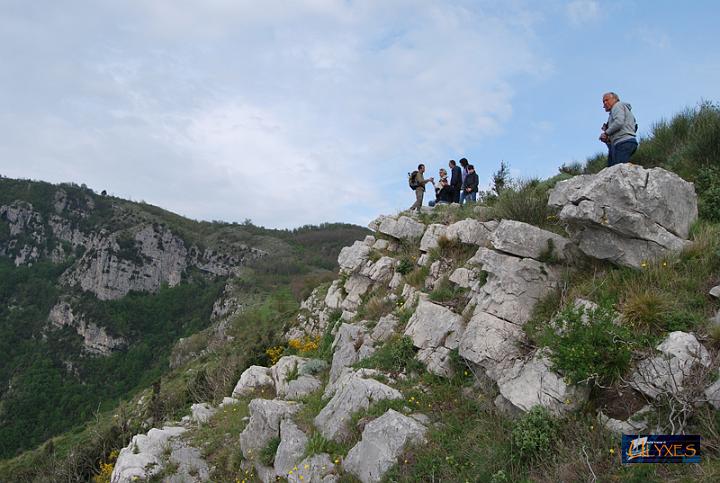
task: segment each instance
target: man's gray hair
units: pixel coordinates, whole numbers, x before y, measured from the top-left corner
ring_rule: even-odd
[[[611,96],[617,101],[621,100],[620,99],[618,95],[614,92],[611,91],[604,94],[603,97],[604,98],[607,96]]]

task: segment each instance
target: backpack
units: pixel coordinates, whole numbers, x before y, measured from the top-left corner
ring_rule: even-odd
[[[418,182],[417,181],[417,176],[418,172],[417,170],[410,173],[408,173],[408,182],[410,189],[414,191],[420,186]]]

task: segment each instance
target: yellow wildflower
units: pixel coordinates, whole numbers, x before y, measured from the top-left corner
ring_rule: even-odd
[[[610,452],[611,455],[614,455],[615,451],[614,448],[610,448],[609,452]]]

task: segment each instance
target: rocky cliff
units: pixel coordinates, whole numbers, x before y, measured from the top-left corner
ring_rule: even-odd
[[[464,219],[450,223],[427,223],[415,215],[382,216],[369,225],[376,233],[343,249],[339,254],[340,277],[328,287],[316,289],[303,304],[295,325],[285,334],[291,346],[299,341],[331,337],[329,360],[287,354],[270,367],[252,366],[243,373],[232,394],[219,408],[203,406],[212,413],[232,405],[247,404],[248,418],[238,441],[247,473],[264,481],[338,481],[343,473],[365,482],[381,481],[410,449],[426,445],[430,432],[444,428],[443,414],[414,406],[415,394],[424,393],[418,373],[362,367],[387,346],[406,339],[413,348],[415,360],[428,372],[442,378],[454,378],[459,370],[472,374],[473,384],[466,387],[467,397],[491,400],[498,414],[513,418],[539,407],[558,418],[589,407],[596,413],[598,423],[611,433],[676,430],[677,417],[663,421],[657,417],[659,401],[682,401],[684,412],[706,404],[720,408],[720,384],[712,382],[712,372],[717,370],[717,358],[691,331],[667,331],[656,348],[649,347],[623,376],[625,397],[647,403],[618,419],[605,415],[602,403],[590,400],[597,395],[594,377],[579,382],[558,369],[552,348],[536,346],[528,337],[527,326],[540,303],[567,283],[568,276],[602,260],[641,271],[649,264],[670,259],[691,245],[687,233],[697,214],[693,185],[666,171],[621,164],[592,176],[581,176],[558,183],[549,195],[568,236],[512,220]],[[161,471],[160,466],[139,469],[121,455],[111,481],[130,481],[134,477],[149,477]],[[597,323],[598,306],[592,301],[577,299],[569,302],[585,326]],[[341,459],[318,447],[318,440],[352,445]],[[544,322],[559,335],[573,329],[557,314]],[[195,405],[185,427],[205,423]],[[309,404],[321,393],[322,405],[308,416]],[[389,407],[386,411],[358,419],[372,408]],[[613,314],[617,326],[628,323],[618,314]],[[147,458],[160,458],[154,451]]]

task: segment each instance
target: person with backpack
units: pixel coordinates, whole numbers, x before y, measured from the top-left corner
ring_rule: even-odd
[[[462,203],[466,203],[468,201],[476,202],[476,196],[478,192],[479,182],[479,178],[474,169],[474,165],[468,165],[468,173],[463,184],[463,190]]]
[[[409,187],[415,192],[416,200],[414,204],[410,207],[410,211],[415,210],[419,212],[422,206],[425,189],[425,185],[428,183],[434,183],[434,178],[424,179],[423,174],[425,171],[425,165],[421,163],[418,165],[418,169],[409,174]]]
[[[638,143],[636,138],[637,126],[636,120],[631,110],[633,108],[629,103],[621,102],[618,95],[612,91],[604,94],[602,99],[604,110],[609,113],[608,121],[602,126],[602,131],[599,140],[607,144],[609,150],[608,155],[608,167],[618,164],[629,162],[630,157],[634,154],[638,147]]]

